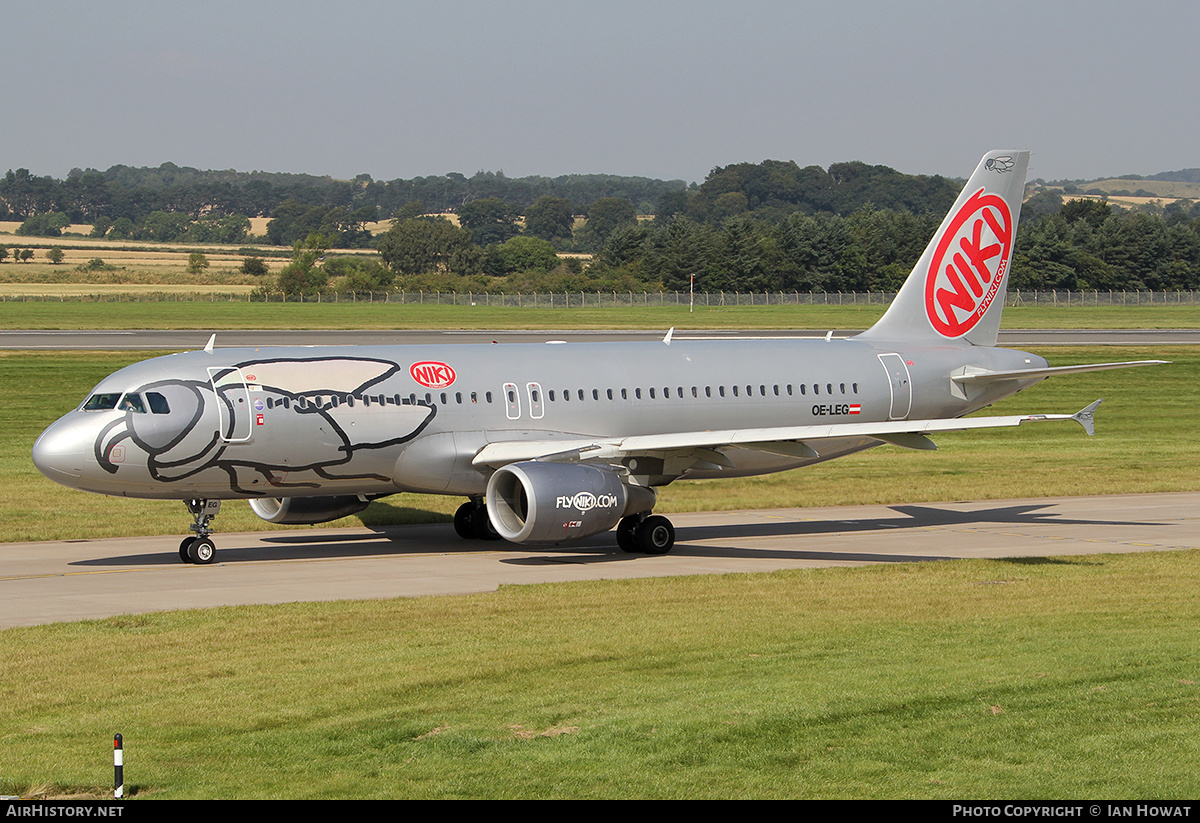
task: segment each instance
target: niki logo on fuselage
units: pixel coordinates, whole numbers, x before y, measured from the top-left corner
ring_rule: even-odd
[[[1013,222],[1007,203],[999,196],[986,193],[981,189],[968,199],[950,221],[935,250],[926,276],[925,291],[926,315],[933,328],[946,337],[955,338],[965,335],[979,322],[1000,291],[1013,248]]]
[[[453,384],[456,378],[456,371],[448,364],[438,361],[424,361],[411,364],[409,368],[410,376],[419,384],[431,389],[437,389],[446,388]]]

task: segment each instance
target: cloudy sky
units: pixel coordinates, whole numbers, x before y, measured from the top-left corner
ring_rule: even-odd
[[[156,166],[165,161],[200,168],[299,172],[349,178],[362,172],[382,180],[452,172],[503,171],[509,176],[608,173],[701,181],[714,166],[774,159],[821,165],[849,160],[888,165],[904,172],[966,176],[988,148],[1032,148],[1031,178],[1064,179],[1200,167],[1200,5],[1196,0],[984,2],[934,0],[790,2],[693,0],[482,2],[478,0],[291,2],[71,2],[44,0],[5,8],[0,58],[8,67],[0,96],[0,171],[20,167],[61,178],[73,167]]]

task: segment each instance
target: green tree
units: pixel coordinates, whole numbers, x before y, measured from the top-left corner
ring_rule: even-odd
[[[26,236],[60,237],[63,229],[70,225],[70,221],[64,212],[53,212],[39,214],[29,217],[16,230],[14,234]]]
[[[269,273],[269,266],[263,258],[254,256],[249,256],[244,258],[240,271],[244,274],[255,276],[263,276]]]
[[[320,233],[312,232],[303,240],[298,240],[293,243],[292,262],[282,269],[278,278],[278,286],[285,295],[314,294],[324,290],[328,282],[328,275],[318,263],[329,246],[329,239]]]
[[[53,246],[46,252],[45,256],[53,264],[57,265],[63,262],[65,255],[61,247]]]
[[[472,242],[470,232],[443,219],[420,219],[398,221],[378,241],[379,254],[386,264],[398,274],[413,275],[439,271],[449,271],[463,276],[480,272],[482,253]]]
[[[187,266],[187,271],[189,274],[196,275],[200,274],[210,266],[209,262],[204,254],[199,252],[192,252],[189,256]]]
[[[517,236],[498,246],[498,253],[504,273],[521,272],[530,270],[549,271],[558,265],[559,259],[553,245],[549,241],[533,237]]]
[[[574,211],[570,201],[559,197],[543,196],[527,209],[525,215],[525,233],[530,236],[554,243],[557,248],[561,248],[572,240],[574,224]]]
[[[108,232],[108,239],[113,240],[123,240],[132,238],[135,228],[133,221],[128,216],[122,216],[115,220]]]
[[[605,197],[594,201],[588,208],[586,223],[582,232],[582,239],[589,248],[598,249],[618,230],[634,228],[636,224],[636,211],[633,203],[623,198]]]
[[[473,200],[459,208],[459,219],[462,226],[469,230],[474,243],[483,246],[502,243],[516,236],[519,232],[516,223],[519,213],[517,208],[498,198],[493,197]]]
[[[92,229],[89,234],[89,237],[96,238],[103,238],[113,225],[113,220],[106,216],[100,216],[95,219]]]

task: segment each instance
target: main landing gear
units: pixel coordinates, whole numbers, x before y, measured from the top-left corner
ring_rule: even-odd
[[[184,538],[179,547],[180,558],[183,562],[203,565],[211,563],[215,556],[215,546],[210,536],[213,532],[211,522],[220,510],[221,501],[192,499],[184,502],[195,521],[189,528],[196,536]]]
[[[627,552],[657,555],[668,553],[674,545],[675,531],[669,519],[659,515],[636,514],[623,517],[616,529],[618,547]]]
[[[484,500],[478,498],[473,498],[459,507],[454,516],[454,527],[457,534],[464,539],[499,540],[500,536],[491,523]]]

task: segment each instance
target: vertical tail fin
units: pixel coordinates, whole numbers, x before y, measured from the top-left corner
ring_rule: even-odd
[[[977,346],[995,346],[1014,247],[1030,152],[1026,151],[990,151],[982,159],[884,316],[862,336],[881,339],[962,340]]]

